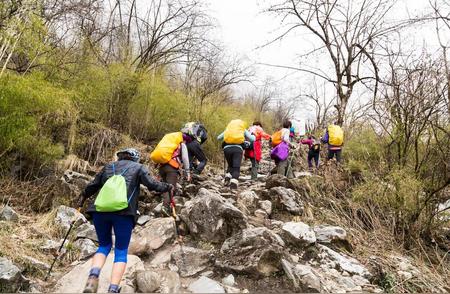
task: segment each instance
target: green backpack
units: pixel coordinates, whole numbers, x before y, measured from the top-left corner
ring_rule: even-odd
[[[104,184],[99,193],[94,203],[97,212],[114,212],[122,210],[128,207],[129,201],[133,198],[134,190],[129,200],[127,198],[127,187],[125,179],[122,175],[129,169],[127,168],[118,175],[115,174],[115,168],[114,163],[112,166],[114,175],[107,180]]]

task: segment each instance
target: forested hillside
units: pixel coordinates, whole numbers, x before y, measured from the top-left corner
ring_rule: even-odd
[[[14,287],[0,275],[0,290],[49,291],[65,289],[66,277],[54,288],[62,275],[71,270],[70,264],[89,256],[72,244],[79,236],[71,236],[71,242],[56,268],[57,274],[48,282],[42,281],[53,257],[44,245],[64,237],[66,226],[60,227],[54,219],[64,205],[74,207],[78,196],[93,176],[123,148],[133,147],[141,151],[141,162],[155,172],[148,155],[164,134],[179,131],[186,122],[199,121],[206,127],[209,136],[204,146],[209,165],[196,183],[190,184],[177,204],[188,233],[188,243],[196,269],[187,274],[178,263],[175,249],[168,246],[176,237],[164,231],[164,246],[133,252],[144,259],[146,271],[157,256],[170,256],[154,268],[180,273],[183,285],[201,272],[211,271],[210,276],[217,279],[231,273],[238,277],[226,291],[329,291],[449,291],[450,209],[450,73],[448,51],[450,44],[450,2],[432,0],[422,14],[405,19],[389,20],[395,1],[384,0],[372,1],[276,1],[262,4],[262,12],[273,17],[276,36],[268,36],[267,47],[295,31],[300,44],[306,34],[315,43],[312,50],[289,65],[267,65],[285,68],[315,77],[308,90],[303,90],[296,100],[282,100],[284,93],[272,93],[269,82],[258,84],[256,65],[228,50],[217,36],[217,22],[210,14],[206,2],[186,0],[116,1],[86,0],[4,0],[0,2],[0,187],[2,207],[11,207],[19,214],[12,219],[2,214],[0,220],[0,259],[0,272],[9,259],[20,268]],[[242,187],[234,194],[222,187],[224,158],[221,143],[216,139],[230,120],[238,118],[247,122],[260,121],[268,134],[276,131],[299,110],[313,108],[314,117],[301,121],[301,127],[320,138],[329,124],[336,123],[344,128],[343,163],[325,162],[326,146],[322,147],[319,169],[310,173],[306,164],[307,148],[295,141],[294,179],[268,177],[272,165],[268,144],[264,143],[259,182],[249,182],[246,167],[241,174]],[[402,46],[402,33],[428,25],[439,46]],[[149,216],[151,224],[140,227],[136,238],[151,234],[146,231],[164,225],[154,212],[159,202],[146,191],[141,213]],[[330,225],[345,229],[345,236],[331,242],[320,240],[320,225]],[[285,224],[310,224],[314,240],[292,235]],[[196,209],[217,214],[212,224],[226,224],[219,232],[207,227],[208,219],[195,219]],[[351,272],[341,265],[328,269],[317,264],[341,263],[345,255],[356,257],[349,263],[362,271]],[[241,252],[247,237],[255,251]],[[210,200],[216,207],[203,207],[199,197]],[[329,70],[313,62],[315,56],[327,63]],[[257,264],[247,264],[244,258],[248,253]],[[151,291],[171,292],[159,285]],[[344,281],[349,275],[354,279],[350,287]],[[181,285],[177,290],[196,292]],[[306,280],[318,281],[319,286]]]

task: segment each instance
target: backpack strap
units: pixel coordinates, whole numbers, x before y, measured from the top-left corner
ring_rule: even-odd
[[[127,172],[130,167],[129,165],[128,167],[123,170],[120,174],[122,176]]]
[[[115,175],[115,165],[113,162],[112,165],[113,175]]]
[[[128,200],[128,204],[129,204],[133,197],[137,187],[137,185],[136,185],[132,192],[132,194],[131,194],[129,199]]]

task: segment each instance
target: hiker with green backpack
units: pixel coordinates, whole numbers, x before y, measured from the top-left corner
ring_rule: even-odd
[[[173,185],[156,181],[149,174],[148,169],[139,163],[140,153],[135,149],[129,148],[117,152],[118,161],[109,163],[96,175],[94,180],[86,186],[78,201],[78,206],[82,207],[86,199],[99,192],[94,202],[86,211],[92,217],[99,243],[97,251],[92,260],[92,266],[83,293],[97,293],[100,272],[112,247],[112,229],[114,229],[115,240],[114,249],[114,263],[108,293],[119,293],[119,284],[126,269],[128,248],[132,231],[136,222],[141,183],[150,190],[162,193],[167,192],[171,193],[174,189]]]

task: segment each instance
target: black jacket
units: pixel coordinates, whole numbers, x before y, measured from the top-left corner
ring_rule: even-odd
[[[82,196],[86,199],[97,193],[101,189],[103,185],[113,174],[113,163],[115,168],[115,174],[121,174],[126,168],[127,170],[123,175],[126,181],[128,194],[127,195],[128,199],[133,194],[128,206],[126,209],[112,213],[123,215],[131,215],[135,217],[137,216],[138,202],[140,191],[140,184],[142,184],[152,191],[162,192],[166,192],[170,189],[168,183],[159,182],[151,177],[147,168],[140,164],[133,161],[125,160],[122,160],[114,162],[105,165],[101,172],[96,175],[94,180],[86,186]],[[91,204],[86,212],[89,213],[96,212],[94,204]]]
[[[190,166],[193,169],[198,173],[201,173],[205,167],[207,163],[207,159],[204,153],[200,143],[196,140],[194,140],[186,144],[188,149]],[[196,166],[194,165],[194,161],[195,157],[199,162],[200,163]]]

